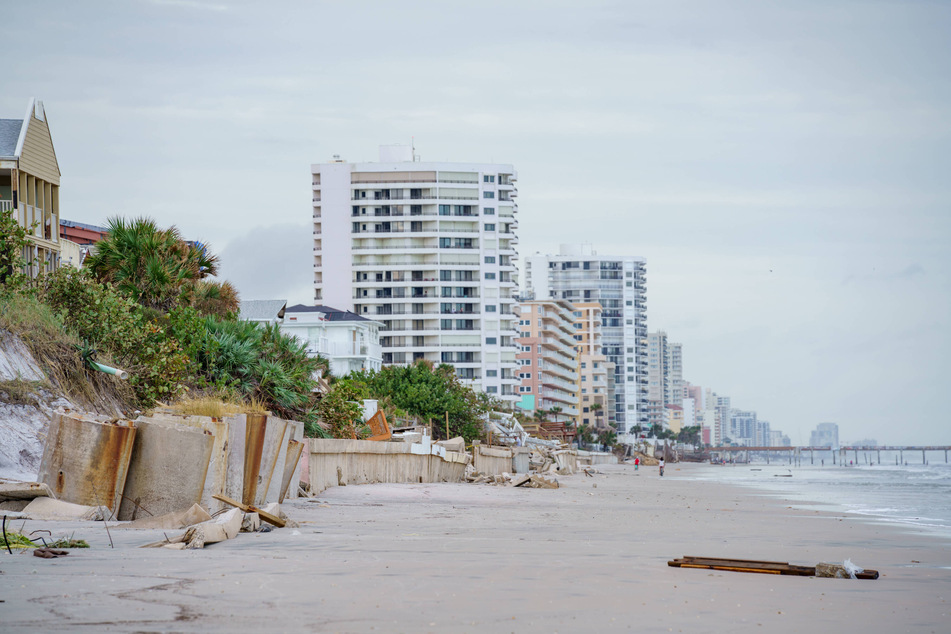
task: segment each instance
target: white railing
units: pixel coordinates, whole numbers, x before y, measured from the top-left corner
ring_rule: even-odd
[[[12,212],[14,208],[12,201],[0,200],[0,212]]]

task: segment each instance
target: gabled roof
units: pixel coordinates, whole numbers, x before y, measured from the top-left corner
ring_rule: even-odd
[[[0,158],[4,158],[11,159],[16,158],[16,152],[21,131],[23,124],[23,119],[0,119]]]
[[[283,318],[287,300],[243,300],[240,304],[239,320],[244,321],[272,321]]]
[[[325,313],[325,321],[373,321],[355,313],[326,306],[307,306],[302,304],[298,304],[286,309],[286,313],[312,313],[316,312]]]

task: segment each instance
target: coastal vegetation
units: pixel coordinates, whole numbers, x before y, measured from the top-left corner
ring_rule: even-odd
[[[334,381],[327,360],[309,355],[304,344],[277,326],[238,321],[239,297],[231,283],[211,279],[218,271],[218,259],[207,245],[185,241],[174,227],[164,229],[148,218],[108,220],[109,232],[80,270],[65,265],[54,272],[30,277],[23,256],[29,235],[13,218],[3,217],[0,234],[0,327],[20,336],[49,376],[68,395],[92,402],[105,387],[122,408],[146,410],[160,404],[187,403],[191,411],[270,411],[279,416],[304,422],[307,435],[362,439],[369,434],[359,403],[363,399],[376,398],[390,419],[414,417],[420,424],[432,423],[433,437],[462,436],[469,442],[482,434],[481,416],[502,403],[461,384],[451,366],[421,362],[405,367],[388,367],[376,372],[358,372]],[[123,368],[130,376],[128,384],[90,369],[91,362]],[[319,376],[330,380],[325,394],[319,391]]]

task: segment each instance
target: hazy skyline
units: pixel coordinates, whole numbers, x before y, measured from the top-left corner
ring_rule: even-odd
[[[533,2],[273,3],[155,0],[150,2],[16,3],[3,8],[14,56],[5,67],[0,118],[20,118],[31,96],[44,100],[63,177],[60,201],[64,219],[100,224],[113,215],[146,216],[209,243],[222,257],[222,272],[248,299],[281,298],[312,304],[310,166],[338,154],[350,161],[376,161],[378,144],[414,142],[422,160],[513,163],[518,171],[520,253],[557,252],[560,243],[589,242],[599,253],[641,255],[648,259],[648,325],[684,345],[684,378],[725,395],[802,444],[819,422],[837,422],[843,441],[871,437],[885,443],[951,444],[941,386],[951,370],[951,261],[951,157],[951,6],[938,2]]]

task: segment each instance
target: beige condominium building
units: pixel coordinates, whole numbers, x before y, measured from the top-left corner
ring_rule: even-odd
[[[603,353],[601,340],[602,306],[597,302],[582,302],[573,305],[575,347],[578,353],[578,391],[580,399],[579,423],[602,429],[615,425],[614,366]]]
[[[56,269],[60,263],[59,203],[60,172],[47,120],[42,102],[34,99],[30,103],[23,119],[0,119],[0,213],[14,215],[21,226],[31,229],[30,236],[31,245],[25,249],[24,258],[33,263],[31,275]]]
[[[573,308],[569,302],[557,300],[533,300],[520,302],[520,335],[517,340],[520,384],[518,388],[521,399],[518,406],[525,411],[550,410],[557,407],[560,411],[559,421],[565,422],[569,420],[577,422],[579,413],[577,352],[575,348]]]

